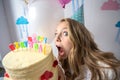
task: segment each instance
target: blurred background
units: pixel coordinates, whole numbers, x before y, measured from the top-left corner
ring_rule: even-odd
[[[55,56],[57,56],[57,52],[56,48],[54,44],[54,36],[55,28],[59,20],[67,17],[76,19],[83,22],[85,25],[91,32],[92,33],[95,40],[98,45],[99,48],[105,51],[109,51],[113,52],[118,59],[120,59],[120,32],[120,1],[118,0],[92,0],[92,3],[91,0],[0,0],[0,61],[1,61],[6,54],[10,51],[8,47],[9,44],[16,41],[20,41],[24,39],[25,36],[23,37],[20,36],[20,34],[25,35],[29,34],[28,35],[36,34],[44,36],[48,38],[48,43],[50,43],[53,47],[53,51]],[[16,23],[18,19],[22,18],[21,17],[28,21],[28,23]],[[25,32],[21,32],[19,28],[21,27],[25,27],[27,31]],[[2,67],[2,64],[0,63],[0,67]]]

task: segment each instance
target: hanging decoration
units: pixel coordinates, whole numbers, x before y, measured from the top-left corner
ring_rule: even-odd
[[[59,1],[63,8],[65,8],[66,4],[67,4],[72,0],[59,0]]]
[[[30,3],[30,0],[23,0],[24,4],[23,5],[23,14],[27,19],[29,7]]]
[[[23,9],[21,10],[24,10],[24,15],[21,15],[29,21],[28,27],[28,31],[29,35],[31,35],[35,33],[39,35],[42,35],[48,38],[48,43],[52,42],[53,38],[54,38],[54,34],[51,34],[51,32],[53,32],[57,21],[62,18],[64,17],[64,11],[63,13],[64,9],[61,6],[59,2],[59,0],[22,0],[22,4],[24,1]],[[63,0],[65,5],[69,3],[67,2],[71,0]],[[52,35],[49,35],[50,34]]]
[[[28,6],[29,1],[30,0],[24,0],[24,1]]]
[[[109,0],[103,4],[101,8],[101,10],[120,10],[120,3],[117,2],[117,0]]]
[[[81,5],[79,4],[80,2],[79,3],[80,0],[72,0],[72,8],[73,14],[71,18],[76,20],[79,21],[79,22],[84,24],[84,0],[81,0],[81,1]]]
[[[38,0],[22,0],[26,3],[25,4],[29,6],[36,1]]]
[[[116,11],[120,10],[120,2],[117,0],[109,0],[105,2],[104,3],[101,7],[101,10],[109,10]],[[120,45],[120,21],[119,21],[115,24],[115,28],[116,26],[118,29],[117,36],[116,34],[115,41],[118,42]]]
[[[29,2],[31,1],[27,0],[23,0],[24,4],[22,5],[23,9],[23,13],[22,16],[18,17],[18,19],[16,21],[16,25],[17,25],[20,38],[20,41],[25,41],[27,38],[29,34],[28,31],[28,24],[29,24],[28,20],[28,16]]]
[[[27,26],[29,23],[27,19],[23,16],[22,16],[17,19],[16,24],[18,25],[18,29],[20,36],[21,41],[23,41],[27,39],[28,35],[28,26]]]
[[[116,42],[118,42],[120,45],[120,21],[118,21],[115,26],[118,28],[118,33],[117,31],[116,40],[115,38]]]

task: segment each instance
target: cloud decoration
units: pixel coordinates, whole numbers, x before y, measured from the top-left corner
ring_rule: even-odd
[[[103,4],[101,8],[103,10],[119,10],[120,8],[120,3],[117,2],[117,0],[109,0]]]
[[[115,26],[119,28],[116,36],[116,40],[115,38],[116,42],[118,42],[120,45],[120,21],[118,21]]]
[[[17,25],[24,24],[29,24],[28,20],[22,16],[18,18],[16,22]]]
[[[119,28],[120,28],[120,21],[118,21],[115,26]]]

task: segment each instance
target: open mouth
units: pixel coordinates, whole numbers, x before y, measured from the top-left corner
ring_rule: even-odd
[[[61,56],[65,55],[64,54],[64,49],[62,47],[58,46],[56,46],[58,50],[58,54]]]

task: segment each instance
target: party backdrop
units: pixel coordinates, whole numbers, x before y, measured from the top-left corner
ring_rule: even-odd
[[[120,26],[119,28],[120,24],[119,25],[120,21],[120,0],[92,0],[92,3],[91,0],[71,0],[71,2],[67,4],[64,10],[65,11],[64,13],[65,17],[72,17],[72,18],[77,20],[81,22],[84,22],[85,26],[91,33],[95,41],[100,49],[104,51],[109,51],[114,53],[116,57],[120,59]],[[80,5],[84,4],[83,5],[83,6]]]
[[[57,23],[60,19],[64,17],[64,9],[61,4],[59,0],[0,0],[0,10],[1,12],[0,17],[1,15],[0,22],[0,37],[3,37],[1,38],[0,39],[0,45],[3,45],[1,46],[0,47],[0,55],[1,59],[10,51],[8,45],[13,42],[18,41],[22,41],[26,39],[28,35],[29,36],[34,35],[34,34],[39,35],[45,37],[47,37],[47,41],[48,43],[52,43],[54,38],[55,26],[56,28]],[[4,37],[3,35],[4,33]]]

